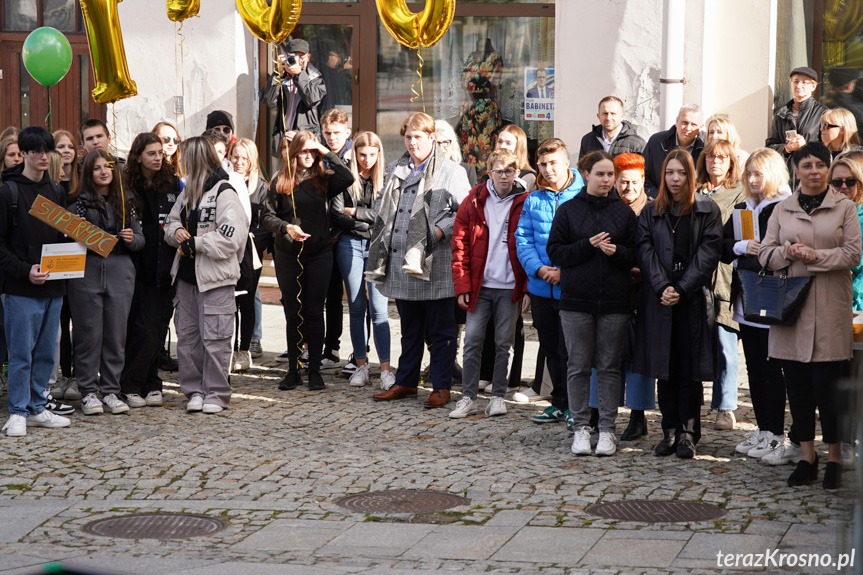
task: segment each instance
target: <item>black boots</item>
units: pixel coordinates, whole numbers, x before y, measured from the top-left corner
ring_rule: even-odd
[[[816,453],[814,462],[810,463],[803,459],[799,461],[795,470],[788,479],[788,485],[794,487],[808,485],[817,481],[818,475],[818,457]],[[825,475],[825,482],[827,478]]]
[[[620,437],[620,441],[631,441],[647,435],[647,424],[645,415],[643,410],[632,410],[628,426]]]
[[[300,375],[298,371],[291,370],[287,372],[284,378],[280,381],[278,385],[278,389],[285,391],[292,390],[302,384],[302,380]]]
[[[659,456],[668,456],[674,454],[677,449],[677,443],[676,435],[674,430],[663,430],[664,436],[662,440],[654,449],[655,454]]]

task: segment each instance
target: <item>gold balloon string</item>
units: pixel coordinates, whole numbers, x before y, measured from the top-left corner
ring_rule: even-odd
[[[305,243],[301,242],[299,251],[297,255],[297,263],[300,269],[297,279],[298,289],[296,299],[299,305],[297,315],[299,319],[297,326],[297,332],[299,337],[297,345],[298,358],[294,367],[299,370],[301,366],[299,360],[299,356],[302,355],[302,344],[304,339],[302,329],[304,325],[304,318],[302,314],[302,287],[301,278],[304,272],[304,267],[301,261],[301,257]],[[288,144],[286,144],[286,156],[285,169],[287,170],[288,178],[292,183],[291,194],[292,212],[295,220],[297,216],[294,194],[294,176],[291,169],[291,159],[289,153],[287,153]],[[287,127],[285,123],[286,107],[284,99],[284,93],[280,84],[279,89],[279,98],[281,111],[280,120],[282,127],[283,139],[287,132]],[[273,54],[274,72],[279,76],[278,63],[278,46],[274,42],[273,47]]]
[[[421,54],[421,48],[417,48],[417,53],[419,60],[419,64],[417,70],[418,80],[413,83],[411,87],[411,90],[414,95],[409,102],[414,103],[419,97],[421,100],[424,112],[426,111],[425,107],[423,86],[422,79],[422,72],[424,60]],[[420,92],[418,93],[415,88],[418,83],[419,85]]]
[[[180,82],[180,89],[182,104],[183,132],[185,134],[187,130],[186,124],[185,103],[185,86],[183,74],[184,74],[184,48],[185,36],[182,32],[184,22],[180,20],[176,33],[179,38],[178,44],[180,59],[180,72],[177,76]],[[175,67],[176,65],[176,55],[175,57]]]
[[[126,228],[126,203],[123,186],[122,177],[117,171],[116,168],[118,166],[119,162],[112,160],[110,163],[111,170],[113,171],[113,177],[119,179],[121,198],[122,211],[121,230]],[[115,160],[119,160],[118,151],[115,143],[117,136],[117,118],[115,104],[111,103],[112,121],[112,132],[114,135],[114,139],[112,139],[110,144],[109,153]]]

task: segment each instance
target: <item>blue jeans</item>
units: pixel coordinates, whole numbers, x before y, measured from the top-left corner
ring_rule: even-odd
[[[631,410],[652,410],[656,408],[655,402],[656,392],[656,379],[632,372],[630,366],[624,365],[621,374],[621,383],[619,405],[625,406]],[[594,368],[591,373],[589,407],[598,409],[598,384],[596,371]]]
[[[54,354],[59,331],[60,314],[62,306],[63,297],[45,298],[34,298],[6,294],[5,299],[5,331],[15,336],[7,339],[9,355],[8,384],[8,408],[12,414],[24,416],[41,413],[45,408],[46,401],[45,392],[54,367]]]
[[[368,252],[368,240],[342,233],[335,248],[338,265],[342,275],[348,300],[351,340],[355,359],[360,360],[366,359],[368,332],[366,321],[367,306],[369,307],[376,350],[381,363],[390,362],[390,333],[388,319],[388,299],[380,293],[375,284],[364,281],[364,274]],[[368,297],[366,293],[366,285],[368,290]]]
[[[731,411],[737,409],[738,343],[738,331],[717,323],[719,349],[718,360],[718,372],[713,384],[713,392],[711,408],[721,411]]]
[[[255,323],[252,340],[260,341],[262,338],[262,303],[259,288],[256,288],[254,303],[255,317]]]

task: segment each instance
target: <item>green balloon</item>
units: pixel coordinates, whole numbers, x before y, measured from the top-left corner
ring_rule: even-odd
[[[49,87],[58,83],[70,69],[72,60],[72,50],[68,40],[60,31],[50,27],[42,27],[30,32],[23,45],[22,56],[25,67],[32,78],[42,85]]]

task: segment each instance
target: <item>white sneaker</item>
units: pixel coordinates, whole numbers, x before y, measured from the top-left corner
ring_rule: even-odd
[[[802,451],[799,445],[795,445],[786,437],[783,442],[777,442],[775,448],[761,458],[762,462],[768,465],[780,465],[799,462],[802,457]]]
[[[118,398],[115,394],[110,394],[103,397],[103,403],[108,406],[112,414],[121,414],[129,411],[129,406]]]
[[[574,438],[571,450],[574,455],[591,455],[590,432],[590,426],[581,426],[574,432]]]
[[[124,396],[125,402],[129,407],[134,408],[141,408],[147,405],[147,401],[138,394],[125,394]]]
[[[82,400],[82,412],[86,415],[94,415],[101,414],[104,412],[101,401],[98,398],[95,393],[90,393]]]
[[[479,380],[479,388],[484,391],[483,392],[487,393],[491,393],[493,390],[493,382],[485,380]]]
[[[320,368],[321,370],[341,368],[341,363],[339,358],[335,355],[329,356],[325,355],[321,357]]]
[[[187,412],[201,412],[203,409],[203,396],[199,394],[193,394],[190,398],[187,404],[186,409]]]
[[[610,456],[615,454],[618,440],[615,433],[607,431],[599,431],[599,439],[594,453],[598,456]]]
[[[250,351],[241,351],[234,352],[233,363],[232,367],[234,372],[238,372],[248,370],[253,364]]]
[[[32,427],[57,428],[61,428],[70,426],[72,422],[68,418],[56,415],[45,409],[44,411],[36,415],[29,415],[26,420],[26,425]]]
[[[218,413],[224,410],[224,408],[218,405],[214,404],[203,404],[201,411],[207,414],[213,414]]]
[[[349,385],[353,387],[362,387],[370,384],[369,375],[368,364],[355,367],[356,369],[349,379]]]
[[[505,415],[507,412],[506,406],[503,397],[492,396],[494,397],[491,397],[487,406],[485,412],[487,416],[492,416]]]
[[[763,431],[761,434],[761,439],[758,445],[748,451],[747,456],[759,459],[774,449],[779,442],[770,431]]]
[[[163,397],[161,391],[151,391],[146,395],[145,402],[147,406],[163,406]]]
[[[381,372],[380,379],[380,388],[385,391],[390,389],[395,383],[395,375],[389,370],[385,370]]]
[[[738,444],[735,449],[737,453],[748,454],[749,451],[759,445],[761,441],[762,433],[758,428],[756,430],[748,432],[744,434],[744,441]]]
[[[543,396],[538,394],[534,392],[532,388],[528,387],[522,391],[516,392],[513,396],[513,401],[520,403],[530,403],[542,400],[548,398],[548,396]]]
[[[478,411],[478,402],[474,399],[463,396],[457,403],[455,409],[449,413],[449,417],[456,419],[464,418],[470,415],[475,415]]]
[[[26,436],[27,419],[23,416],[15,414],[12,414],[9,419],[0,431],[5,431],[8,437],[21,437]]]

